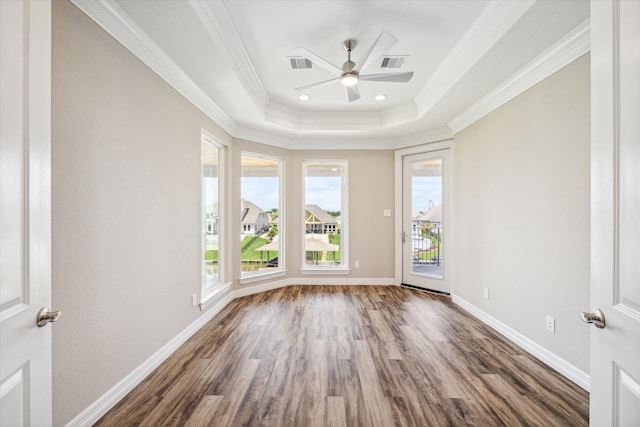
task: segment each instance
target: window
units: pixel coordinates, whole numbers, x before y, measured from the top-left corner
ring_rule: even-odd
[[[282,159],[249,153],[241,153],[241,201],[242,205],[240,210],[241,220],[241,278],[255,276],[284,271],[283,261],[282,226],[283,222],[281,204],[282,182],[281,178],[282,170]]]
[[[224,226],[225,217],[222,202],[224,198],[224,147],[216,142],[210,137],[203,133],[201,141],[201,198],[202,238],[202,302],[224,281]]]
[[[303,168],[303,200],[304,254],[302,264],[304,270],[348,271],[348,267],[347,186],[347,162],[339,160],[324,161],[303,161]]]

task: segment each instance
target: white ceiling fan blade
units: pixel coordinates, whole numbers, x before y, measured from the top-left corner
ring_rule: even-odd
[[[346,87],[349,101],[350,102],[360,99],[359,89],[358,91],[357,85],[353,85],[355,86],[348,86]]]
[[[339,80],[339,78],[335,78],[323,81],[314,83],[300,87],[294,88],[294,90],[303,90],[318,86],[319,86],[331,83]]]
[[[378,74],[360,75],[358,80],[365,81],[372,81],[395,82],[406,82],[410,81],[413,76],[414,72],[403,72],[399,73],[390,73]]]
[[[360,71],[364,69],[368,66],[374,61],[381,56],[399,41],[392,35],[388,33],[383,31],[366,54],[362,57],[360,61],[356,63],[355,71]]]
[[[318,66],[323,68],[335,75],[339,76],[343,73],[341,69],[315,54],[304,48],[299,47],[295,49],[296,53],[302,56]]]

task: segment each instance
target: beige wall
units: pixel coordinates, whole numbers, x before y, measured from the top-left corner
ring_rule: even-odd
[[[395,275],[394,266],[394,241],[393,237],[394,227],[394,152],[386,150],[380,151],[296,151],[292,152],[288,196],[294,204],[291,217],[286,220],[292,230],[303,230],[302,213],[303,198],[302,191],[302,160],[348,160],[348,197],[349,254],[350,274],[341,278],[353,278],[388,279],[391,284]],[[301,234],[295,233],[289,244],[290,252],[288,257],[290,278],[301,278],[300,270],[301,264],[302,241]],[[383,217],[383,209],[391,209],[392,217]],[[354,268],[354,261],[359,261],[360,269]],[[340,280],[341,276],[336,276],[333,280]],[[304,278],[311,277],[304,274]]]
[[[394,171],[394,152],[389,150],[358,151],[352,150],[329,151],[323,150],[285,150],[249,141],[234,139],[231,151],[232,170],[240,170],[240,156],[242,152],[262,154],[278,157],[284,159],[285,189],[284,199],[285,207],[285,245],[287,278],[312,281],[323,280],[330,282],[361,279],[388,279],[388,283],[392,283],[394,278],[394,249],[393,229],[395,216],[393,211],[394,197],[393,177]],[[348,276],[318,275],[300,275],[303,227],[302,216],[302,160],[344,160],[348,161],[349,205],[349,258],[351,270]],[[232,177],[231,202],[236,206],[240,205],[240,182],[238,177]],[[240,265],[234,262],[233,271],[234,287],[242,288],[238,281],[240,274]],[[231,230],[241,230],[239,215],[234,215]],[[236,238],[231,249],[235,255],[240,253],[240,242]],[[391,209],[392,217],[383,217],[383,209]],[[360,269],[354,269],[354,263],[357,259],[360,263]],[[261,282],[254,282],[246,286],[259,286]]]
[[[65,314],[54,330],[54,424],[62,426],[80,413],[203,314],[191,305],[191,295],[200,291],[200,129],[226,141],[231,138],[69,2],[57,0],[53,4],[52,114],[53,118],[52,164],[53,197],[53,305]],[[240,231],[240,153],[246,151],[280,157],[285,160],[286,259],[289,279],[300,279],[301,221],[301,160],[306,159],[346,159],[349,163],[350,261],[360,260],[361,269],[352,269],[350,276],[303,276],[307,279],[394,278],[393,216],[384,218],[382,209],[393,209],[393,151],[291,151],[242,140],[233,140],[228,150],[230,171],[228,203],[239,208],[231,212],[230,229]],[[230,278],[239,289],[240,263],[232,262]],[[241,244],[229,231],[231,253],[239,254]]]
[[[53,306],[63,311],[63,318],[53,330],[54,425],[63,425],[101,396],[201,315],[200,311],[191,305],[191,295],[200,290],[200,132],[203,127],[213,134],[223,135],[213,123],[71,4],[65,1],[53,1],[52,99],[52,176]]]
[[[589,308],[589,232],[590,210],[589,185],[589,104],[589,58],[585,55],[479,121],[455,135],[454,186],[454,220],[455,226],[454,255],[454,293],[584,371],[588,373],[589,351],[588,330],[580,320],[579,312]],[[556,334],[545,331],[545,315],[556,318]],[[483,287],[490,287],[490,300],[483,299]]]
[[[190,304],[191,296],[200,290],[200,129],[226,140],[231,138],[66,0],[53,3],[52,119],[53,241],[53,306],[63,311],[65,318],[54,327],[54,424],[66,424],[203,314]],[[455,138],[455,293],[586,371],[588,329],[581,326],[577,313],[588,307],[589,194],[588,181],[588,59],[582,58],[459,134]],[[302,225],[301,161],[307,159],[346,159],[349,163],[350,276],[329,276],[327,280],[388,279],[394,278],[394,155],[392,151],[291,151],[242,140],[233,140],[229,149],[230,178],[228,202],[239,209],[231,212],[230,230],[240,229],[240,152],[247,151],[281,157],[285,160],[286,262],[289,280],[321,280],[324,276],[303,276],[299,273]],[[556,316],[558,332],[554,336],[544,331],[544,314]],[[232,264],[231,279],[240,290],[238,262]],[[230,231],[231,252],[240,253],[239,239]],[[482,287],[491,287],[491,300],[482,300]],[[383,209],[392,209],[392,217],[383,217]],[[360,261],[361,269],[352,268],[355,260]]]

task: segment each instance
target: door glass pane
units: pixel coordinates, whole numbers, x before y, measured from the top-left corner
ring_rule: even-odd
[[[443,264],[443,191],[443,158],[431,159],[412,162],[412,272],[442,278]]]
[[[281,247],[282,243],[279,232],[281,216],[280,195],[281,185],[280,178],[281,160],[247,153],[243,153],[241,157],[241,228],[240,232],[241,246],[241,276],[247,276],[275,270],[282,269],[281,254]]]

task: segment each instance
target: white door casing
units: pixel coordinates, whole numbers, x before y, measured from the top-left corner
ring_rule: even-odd
[[[51,307],[51,163],[50,159],[51,111],[50,91],[51,57],[51,6],[49,0],[16,1],[1,0],[0,5],[0,271],[0,402],[0,426],[46,426],[52,424],[51,326],[36,327],[37,312],[43,307]]]
[[[450,268],[451,262],[451,202],[451,148],[441,148],[431,151],[402,156],[402,283],[430,290],[447,293],[451,292],[450,284],[451,280]],[[413,206],[413,194],[415,189],[413,183],[415,166],[435,160],[441,161],[442,169],[442,220],[441,225],[442,251],[435,256],[441,257],[440,269],[433,272],[434,264],[418,265],[414,263],[416,244],[414,239],[422,239],[414,234],[413,219],[414,211],[426,211],[427,205]],[[428,195],[424,201],[428,201]]]
[[[591,183],[591,309],[598,308],[604,312],[606,325],[603,329],[592,328],[590,338],[591,353],[590,366],[590,423],[594,426],[640,426],[640,1],[593,0],[591,4],[591,79],[591,122]]]

